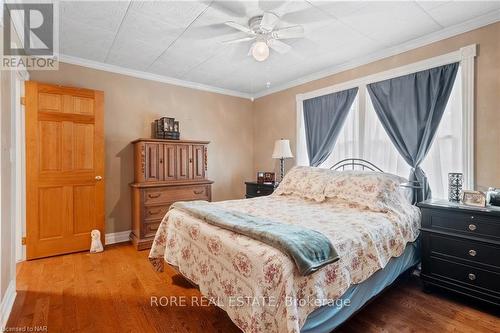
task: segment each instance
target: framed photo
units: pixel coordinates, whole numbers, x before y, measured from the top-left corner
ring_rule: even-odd
[[[166,117],[161,118],[161,119],[163,123],[163,131],[168,132],[173,132],[174,130],[174,122],[175,124],[174,118]]]
[[[464,190],[462,196],[462,204],[467,205],[481,207],[485,207],[486,205],[486,199],[485,194],[479,191],[470,191]]]
[[[262,184],[264,183],[264,174],[266,173],[262,172],[257,172],[257,183]]]
[[[264,183],[275,183],[275,173],[273,172],[265,172],[264,175]]]

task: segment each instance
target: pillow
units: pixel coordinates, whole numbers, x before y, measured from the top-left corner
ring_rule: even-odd
[[[320,202],[325,200],[325,188],[335,175],[340,173],[336,171],[314,167],[296,166],[289,171],[285,176],[274,193],[277,195],[296,195],[307,199],[311,199]]]
[[[399,190],[399,185],[407,181],[406,179],[392,174],[378,172],[364,171],[342,171],[328,182],[325,188],[325,198],[334,200],[338,199],[342,201],[351,203],[358,206],[379,211],[386,211],[389,205],[397,199],[396,201],[400,201],[401,192]]]

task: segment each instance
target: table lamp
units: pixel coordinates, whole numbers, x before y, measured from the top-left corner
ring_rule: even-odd
[[[280,181],[283,180],[284,175],[285,171],[284,160],[289,158],[293,158],[290,147],[289,140],[281,139],[276,141],[275,140],[274,150],[272,156],[273,159],[280,159]]]

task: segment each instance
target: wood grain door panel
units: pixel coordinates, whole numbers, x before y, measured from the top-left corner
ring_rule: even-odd
[[[94,208],[96,204],[96,190],[94,185],[75,185],[73,188],[73,225],[71,230],[68,231],[75,235],[79,235],[84,234],[93,229],[96,218]]]
[[[85,250],[90,249],[90,230],[95,229],[100,230],[104,242],[104,151],[103,128],[103,93],[98,91],[49,85],[36,82],[28,81],[25,88],[26,112],[26,153],[27,217],[27,258],[31,259]]]
[[[163,175],[163,180],[167,181],[171,181],[176,179],[176,169],[177,165],[176,160],[176,146],[171,144],[163,144],[163,166],[164,170]]]
[[[40,187],[38,193],[38,204],[39,212],[38,210],[39,219],[38,217],[39,240],[47,240],[64,237],[64,226],[65,214],[64,210],[59,207],[64,206],[67,189],[61,186],[62,187]]]
[[[72,125],[73,148],[72,146],[73,154],[73,170],[94,170],[94,124],[88,124],[76,123]],[[70,139],[68,137],[68,142]]]
[[[160,180],[160,170],[159,161],[160,157],[159,144],[157,143],[146,143],[145,148],[146,160],[150,162],[146,164],[146,168],[145,181],[156,182]]]
[[[191,152],[191,145],[176,145],[176,155],[177,173],[176,178],[179,180],[186,180],[191,178],[191,165],[192,161]]]
[[[203,145],[193,145],[193,175],[193,179],[204,179],[205,177],[205,146]]]

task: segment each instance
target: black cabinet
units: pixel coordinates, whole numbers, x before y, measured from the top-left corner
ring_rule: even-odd
[[[418,204],[422,213],[422,225],[421,229],[422,245],[422,270],[421,274],[424,284],[437,286],[496,305],[500,307],[500,207],[477,208],[449,202],[442,200],[428,200]]]
[[[272,194],[275,188],[275,184],[262,184],[255,182],[245,182],[246,186],[246,198],[250,198],[262,196],[266,196]]]

